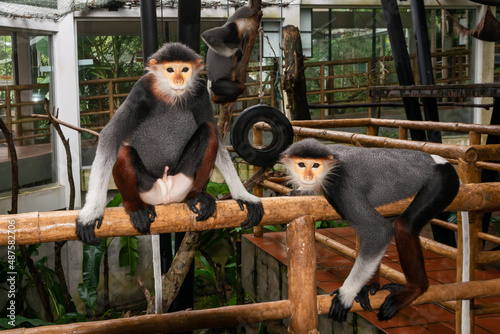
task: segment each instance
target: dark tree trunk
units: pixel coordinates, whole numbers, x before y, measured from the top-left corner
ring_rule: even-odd
[[[284,64],[284,76],[283,85],[287,95],[287,101],[290,111],[292,120],[311,120],[307,99],[307,91],[304,70],[304,57],[302,51],[302,46],[299,28],[291,25],[283,27]]]

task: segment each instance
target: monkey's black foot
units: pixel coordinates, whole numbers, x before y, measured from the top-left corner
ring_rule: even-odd
[[[390,291],[390,295],[386,297],[386,298],[381,306],[377,315],[378,319],[382,321],[391,319],[399,310],[401,308],[396,295],[397,292],[403,290],[404,285],[393,283],[385,285],[380,290],[386,290]]]
[[[150,226],[154,221],[156,217],[156,212],[154,206],[149,205],[135,211],[128,212],[130,216],[130,219],[134,227],[139,233],[146,234],[150,234]]]
[[[247,208],[247,216],[244,222],[241,223],[241,226],[244,230],[252,227],[258,225],[262,218],[264,213],[264,210],[261,201],[255,202],[251,202],[238,199],[237,202],[243,212],[245,204]]]
[[[376,283],[376,284],[369,285],[365,285],[358,294],[355,298],[355,302],[356,301],[361,305],[364,310],[373,311],[373,310],[370,303],[369,294],[372,295],[376,294],[376,292],[380,290],[380,284]]]
[[[186,200],[186,204],[187,204],[193,213],[197,214],[196,220],[199,221],[205,220],[211,217],[214,213],[216,209],[216,203],[215,198],[211,195],[207,193],[196,193],[191,197]],[[197,206],[198,202],[200,204],[200,208],[198,210]]]
[[[99,217],[92,223],[86,223],[82,222],[77,219],[76,222],[76,233],[79,239],[83,242],[90,245],[96,246],[100,244],[101,240],[96,237],[94,229],[97,223],[98,229],[102,223],[103,217]]]
[[[342,303],[339,297],[339,290],[335,290],[329,295],[333,295],[335,294],[337,295],[333,298],[331,306],[329,312],[328,317],[333,319],[334,320],[339,322],[343,322],[347,320],[347,316],[349,311],[351,308],[351,306],[345,307]]]

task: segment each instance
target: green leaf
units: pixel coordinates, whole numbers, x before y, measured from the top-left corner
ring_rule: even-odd
[[[122,197],[120,193],[118,193],[107,205],[107,207],[117,207],[123,202]]]
[[[229,306],[236,305],[237,299],[237,295],[238,294],[234,293],[231,298],[231,299],[227,301],[227,305]]]
[[[103,238],[98,246],[93,246],[85,244],[83,246],[83,250],[82,273],[83,281],[86,286],[90,287],[97,288],[99,282],[100,266],[103,254],[104,254],[106,238]]]
[[[130,271],[127,275],[134,276],[136,268],[138,263],[139,257],[138,244],[139,246],[139,239],[133,235],[129,237],[120,237],[120,242],[119,263],[120,267],[130,266]]]
[[[265,225],[264,228],[274,232],[278,232],[279,230],[273,225]]]
[[[218,195],[224,195],[229,192],[229,187],[224,183],[218,183],[210,181],[209,182],[207,186],[207,192],[217,198],[220,196]]]
[[[52,323],[46,322],[40,319],[30,319],[16,314],[14,324],[16,327],[26,322],[30,323],[31,325],[35,327],[40,326],[52,325]],[[7,318],[1,318],[0,321],[0,327],[2,327],[6,329],[10,329],[14,328],[8,323],[10,322],[11,324],[11,319]]]
[[[94,314],[95,312],[95,307],[98,297],[97,291],[96,288],[88,286],[81,282],[78,286],[78,291],[81,298],[87,306],[91,309]]]

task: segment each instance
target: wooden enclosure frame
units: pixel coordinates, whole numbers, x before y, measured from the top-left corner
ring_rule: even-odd
[[[274,319],[290,318],[289,332],[298,333],[317,333],[317,314],[328,314],[332,296],[324,295],[316,296],[315,270],[316,266],[314,240],[319,241],[350,257],[355,257],[356,251],[340,245],[329,239],[319,237],[314,232],[314,221],[341,218],[322,196],[309,196],[305,197],[284,197],[262,198],[265,214],[259,226],[289,222],[287,231],[289,291],[287,300],[254,304],[223,307],[207,310],[190,310],[157,315],[147,315],[130,318],[11,330],[5,333],[63,333],[67,332],[90,333],[176,332],[202,328],[228,326]],[[469,211],[471,215],[470,233],[474,254],[471,259],[471,274],[478,263],[486,263],[499,260],[499,252],[483,252],[478,250],[478,238],[500,241],[479,231],[481,213],[500,209],[500,183],[478,183],[481,168],[500,170],[497,163],[482,160],[499,161],[499,145],[480,145],[481,134],[500,135],[498,127],[492,126],[425,122],[394,121],[374,119],[313,121],[293,122],[295,133],[300,137],[308,136],[361,146],[380,146],[417,149],[440,155],[457,164],[463,183],[457,196],[446,211]],[[75,221],[78,211],[57,211],[0,216],[0,245],[9,245],[9,226],[15,225],[15,243],[22,244],[66,240],[76,240]],[[236,227],[245,219],[246,215],[233,200],[218,201],[216,215],[203,222],[196,221],[196,217],[185,204],[172,204],[155,208],[158,214],[155,222],[151,227],[151,233],[164,233]],[[433,286],[413,303],[445,302],[460,314],[460,304],[449,301],[487,297],[500,295],[500,279],[476,281]],[[406,141],[406,131],[416,128],[468,133],[472,145],[462,146]],[[95,234],[99,237],[138,235],[137,231],[131,225],[123,208],[108,208],[102,226]],[[376,126],[398,127],[401,139],[380,138],[372,135],[363,135],[323,129],[355,125],[367,127],[367,133],[376,135]],[[442,245],[430,240],[422,239],[423,247],[457,260],[457,282],[461,282],[461,273],[458,269],[462,262],[461,240],[457,249]],[[376,208],[383,216],[393,216],[401,213],[412,199],[408,199]],[[500,309],[497,304],[471,310],[472,325],[474,314],[498,313]],[[381,266],[381,273],[400,283],[404,280],[402,274],[392,269]],[[388,292],[379,292],[370,298],[373,309],[379,308]],[[262,185],[271,188],[275,186],[282,191],[287,191],[284,187],[266,179]],[[446,223],[434,220],[440,225],[456,229],[461,239],[460,225],[453,227]],[[361,311],[360,305],[355,302],[351,311]],[[320,129],[304,128],[306,124]],[[457,333],[461,329],[457,321]]]
[[[135,333],[139,330],[143,332],[176,332],[194,329],[235,325],[275,319],[291,318],[289,331],[296,333],[315,333],[317,329],[317,314],[328,314],[332,296],[324,295],[316,296],[315,270],[316,266],[314,238],[314,221],[319,220],[339,219],[340,217],[322,196],[262,198],[265,214],[260,225],[278,224],[290,221],[287,235],[289,270],[289,300],[246,305],[230,306],[206,310],[190,310],[157,315],[148,315],[129,318],[80,323],[8,330],[4,333],[64,333],[68,332],[89,333]],[[31,213],[0,216],[0,245],[9,245],[9,231],[8,226],[15,222],[16,244],[27,244],[63,240],[76,240],[74,221],[79,211],[57,211],[59,212]],[[228,227],[237,227],[246,215],[234,200],[217,201],[217,215],[203,222],[196,221],[196,217],[185,204],[175,204],[157,207],[157,220],[151,226],[151,233],[162,233],[212,229]],[[431,286],[428,291],[415,302],[420,303],[500,295],[500,279],[481,282],[457,283],[436,287]],[[458,196],[446,210],[500,210],[500,183],[464,184]],[[123,208],[108,208],[102,226],[96,233],[98,237],[138,234],[128,221],[128,217]],[[387,217],[401,212],[410,201],[406,200],[379,207],[379,212]],[[370,298],[374,309],[378,308],[386,296],[386,292],[380,292]],[[362,310],[356,302],[352,310],[357,311]]]

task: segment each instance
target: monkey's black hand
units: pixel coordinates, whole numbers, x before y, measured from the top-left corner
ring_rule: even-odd
[[[134,227],[139,233],[146,234],[150,234],[150,226],[154,221],[156,217],[156,212],[154,206],[148,205],[136,211],[132,211],[128,212],[130,216],[130,219]]]
[[[390,295],[386,297],[386,298],[382,304],[377,315],[378,319],[382,321],[383,320],[388,320],[392,318],[399,310],[400,306],[396,299],[397,292],[403,289],[404,285],[394,283],[390,283],[383,286],[380,290],[386,290],[390,291]]]
[[[241,226],[244,230],[252,227],[258,225],[262,218],[264,213],[264,210],[261,201],[255,202],[251,202],[238,199],[237,202],[241,210],[244,211],[245,204],[247,208],[247,216],[244,222],[241,223]]]
[[[96,237],[94,229],[97,222],[97,228],[100,228],[103,218],[102,216],[98,218],[92,223],[85,223],[81,221],[77,218],[76,223],[76,233],[79,239],[83,242],[90,245],[96,246],[100,244],[101,240]]]
[[[339,322],[343,322],[347,320],[347,316],[349,311],[351,308],[351,306],[347,307],[344,306],[341,301],[338,295],[339,295],[339,291],[338,289],[334,291],[329,295],[337,295],[333,298],[332,303],[329,312],[328,316],[334,320]]]
[[[369,297],[368,293],[370,293],[370,295],[374,295],[376,292],[380,290],[380,284],[376,283],[376,284],[369,285],[365,285],[358,294],[355,298],[355,302],[356,301],[361,305],[364,310],[373,311],[372,307],[371,306]]]
[[[201,193],[196,193],[191,197],[186,200],[186,203],[189,207],[197,216],[196,220],[199,221],[206,220],[212,216],[216,209],[216,203],[215,198],[211,195],[207,193],[203,193],[199,192]],[[197,206],[198,202],[200,204],[200,208],[198,210]]]

